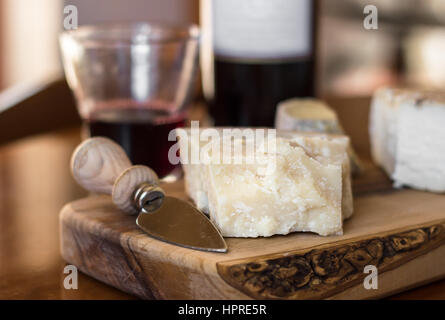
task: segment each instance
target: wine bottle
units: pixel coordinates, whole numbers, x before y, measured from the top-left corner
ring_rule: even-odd
[[[202,32],[201,63],[204,94],[209,106],[209,110],[216,126],[273,126],[277,103],[287,98],[313,96],[315,92],[314,70],[315,66],[315,15],[316,0],[201,0],[201,20]]]

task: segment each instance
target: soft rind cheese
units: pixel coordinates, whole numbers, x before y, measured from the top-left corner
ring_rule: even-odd
[[[247,237],[270,236],[276,234],[285,234],[295,231],[309,231],[323,235],[342,234],[342,220],[352,215],[352,195],[350,179],[349,161],[346,151],[350,141],[347,137],[310,134],[298,134],[290,132],[278,132],[277,147],[275,158],[275,170],[273,174],[263,175],[258,173],[257,164],[183,164],[186,191],[200,209],[207,213],[225,237]],[[208,143],[200,142],[198,146],[180,139],[181,149],[188,148],[189,153],[180,152],[189,155],[193,148],[201,148]]]
[[[382,167],[394,181],[395,187],[407,186],[418,189],[436,192],[445,192],[445,162],[443,161],[445,154],[445,95],[440,93],[389,88],[382,88],[375,93],[371,104],[370,125],[371,149],[374,161]]]
[[[371,102],[370,119],[370,131],[371,153],[374,160],[379,165],[392,177],[395,165],[396,140],[398,127],[398,109],[400,102],[407,98],[407,94],[400,90],[388,88],[383,88],[376,91]]]
[[[310,132],[331,134],[344,135],[344,131],[342,127],[335,111],[322,101],[311,98],[293,98],[280,102],[277,106],[277,110],[275,120],[275,127],[279,130],[288,130],[302,132]],[[361,163],[352,146],[348,146],[348,153],[351,159],[352,173],[359,173],[361,169]]]
[[[288,130],[308,132],[330,133],[335,134],[342,134],[342,130],[335,112],[324,103],[318,100],[309,98],[293,98],[281,102],[277,105],[277,109],[275,121],[275,127],[280,130]]]

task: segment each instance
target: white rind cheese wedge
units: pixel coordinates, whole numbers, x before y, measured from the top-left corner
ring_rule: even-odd
[[[339,123],[336,113],[323,102],[319,100],[308,98],[293,98],[281,102],[278,104],[275,122],[275,127],[279,130],[287,130],[309,132],[313,132],[337,134],[343,134],[343,131]]]
[[[293,98],[278,103],[275,121],[275,127],[279,130],[288,130],[302,132],[311,132],[343,135],[344,131],[338,119],[336,112],[326,104],[320,100],[309,98]],[[351,160],[352,172],[356,173],[360,172],[361,163],[358,157],[350,145],[348,152]]]
[[[350,140],[343,136],[333,136],[314,134],[298,134],[291,132],[277,132],[276,149],[274,153],[257,151],[256,155],[268,160],[267,165],[274,159],[275,169],[267,174],[258,170],[259,164],[246,164],[246,160],[239,164],[183,164],[186,192],[194,201],[198,208],[207,213],[225,237],[247,237],[270,236],[277,234],[286,234],[296,231],[305,231],[314,232],[324,236],[342,233],[342,220],[351,216],[353,211],[349,161],[346,151]],[[189,130],[187,136],[180,138],[180,145],[182,162],[190,163],[190,155],[193,150],[209,146],[208,142],[193,143]],[[209,160],[214,160],[213,153],[209,151]],[[241,140],[237,143],[246,143]]]
[[[381,166],[394,181],[395,187],[407,186],[418,189],[436,192],[445,192],[445,95],[437,93],[388,88],[378,89],[374,96],[371,106],[370,121],[371,150],[375,162]]]
[[[371,153],[375,162],[381,166],[391,177],[394,171],[395,163],[395,156],[397,140],[398,107],[403,99],[403,91],[387,88],[383,88],[376,91],[371,102],[370,124]]]

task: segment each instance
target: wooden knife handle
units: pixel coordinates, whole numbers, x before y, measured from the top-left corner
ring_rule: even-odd
[[[117,177],[112,190],[112,200],[115,205],[124,212],[131,215],[139,213],[142,208],[135,202],[135,192],[144,184],[155,186],[159,186],[159,179],[155,172],[147,166],[137,165],[130,167],[124,171]],[[163,193],[162,189],[158,188]]]
[[[122,147],[110,139],[99,137],[95,137],[86,140],[79,145],[75,150],[71,159],[71,168],[73,177],[82,187],[91,192],[111,194],[114,183],[117,178],[123,171],[131,166],[131,163]]]
[[[133,196],[138,187],[143,183],[155,185],[159,185],[159,180],[155,172],[147,166],[133,166],[122,147],[110,139],[102,137],[93,137],[82,142],[75,150],[71,159],[71,168],[73,177],[82,187],[91,192],[111,194],[114,204],[124,212],[130,214],[135,214],[139,210],[134,206]]]

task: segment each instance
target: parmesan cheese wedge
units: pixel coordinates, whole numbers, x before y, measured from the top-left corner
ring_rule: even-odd
[[[209,214],[211,219],[226,237],[246,237],[271,236],[277,234],[286,234],[296,231],[314,232],[324,236],[342,234],[342,221],[352,215],[353,209],[349,159],[346,151],[349,144],[349,137],[320,134],[300,134],[293,132],[277,131],[275,150],[255,149],[255,157],[262,160],[260,164],[247,162],[248,156],[244,150],[240,163],[219,163],[220,153],[211,148],[216,140],[194,142],[189,129],[186,135],[180,136],[179,142],[182,165],[184,170],[186,192],[193,200],[199,209]],[[207,155],[207,163],[191,163],[191,153],[204,150]],[[242,145],[246,151],[247,139],[235,138],[232,143]],[[224,138],[220,138],[217,142],[221,145]],[[213,129],[220,133],[222,129]],[[229,159],[236,160],[233,155]]]

